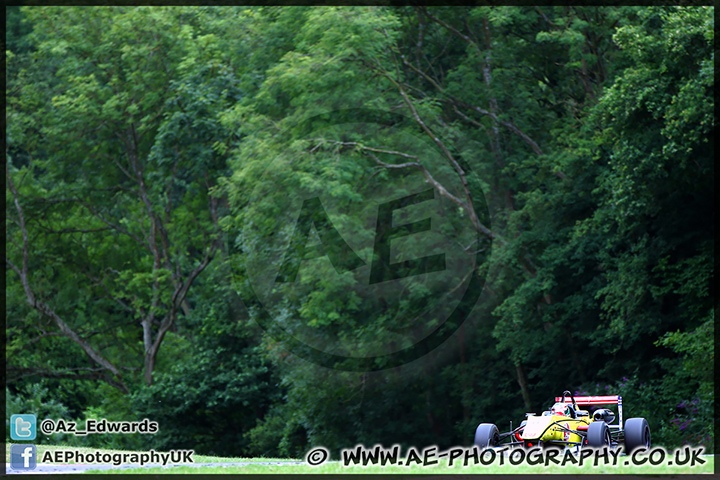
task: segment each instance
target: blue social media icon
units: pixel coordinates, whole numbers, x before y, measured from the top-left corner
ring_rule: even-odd
[[[36,416],[32,414],[19,414],[17,415],[12,415],[10,425],[10,435],[12,440],[34,440],[36,437],[36,427],[37,423]]]
[[[35,445],[27,444],[15,444],[11,446],[11,468],[15,470],[34,470],[37,465],[37,450]]]

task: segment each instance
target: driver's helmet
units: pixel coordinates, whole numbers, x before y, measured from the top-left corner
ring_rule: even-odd
[[[556,415],[569,416],[570,412],[569,405],[564,403],[559,402],[554,404],[551,410],[553,415]]]

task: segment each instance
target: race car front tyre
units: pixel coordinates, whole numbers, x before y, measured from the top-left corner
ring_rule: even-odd
[[[587,446],[595,448],[610,447],[611,437],[609,427],[604,421],[596,421],[589,424],[587,432]]]
[[[474,443],[481,449],[489,448],[498,446],[499,442],[499,430],[495,424],[483,423],[476,428]]]
[[[625,453],[630,454],[635,449],[643,447],[649,449],[651,446],[651,436],[648,421],[644,418],[631,418],[627,420],[626,419],[624,433]]]

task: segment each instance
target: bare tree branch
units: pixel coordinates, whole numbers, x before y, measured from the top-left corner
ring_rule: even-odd
[[[148,384],[152,384],[152,375],[157,355],[164,337],[175,321],[176,315],[184,300],[190,287],[199,274],[205,269],[212,259],[219,246],[217,241],[214,241],[205,256],[202,262],[192,270],[184,282],[176,288],[172,296],[170,312],[166,314],[161,323],[154,340],[146,351],[145,360],[145,379]]]
[[[120,373],[114,365],[94,349],[85,339],[81,337],[65,323],[63,319],[46,303],[38,299],[32,290],[29,281],[29,246],[28,235],[23,211],[19,201],[19,196],[8,167],[6,164],[6,176],[8,186],[13,196],[15,207],[17,211],[23,239],[22,254],[22,267],[18,268],[7,258],[6,263],[18,274],[24,289],[27,301],[30,306],[53,320],[60,330],[62,334],[69,338],[80,347],[90,359],[112,373],[116,378],[118,382],[112,381],[119,389],[126,393],[129,391],[122,381]]]
[[[492,119],[495,122],[509,129],[530,146],[534,153],[539,156],[543,155],[542,149],[538,146],[536,142],[526,134],[513,123],[499,118],[498,115],[484,108],[467,103],[448,93],[433,79],[423,71],[418,69],[413,65],[403,59],[407,66],[424,78],[442,94],[449,99],[444,101],[455,106],[460,106],[477,112]],[[565,178],[564,175],[560,178]]]
[[[378,165],[388,169],[397,169],[414,168],[420,170],[423,175],[426,179],[426,182],[434,187],[440,195],[447,198],[460,207],[469,215],[476,230],[483,235],[493,240],[498,240],[504,244],[503,239],[489,229],[479,221],[471,206],[456,196],[451,193],[439,182],[431,174],[418,160],[416,156],[397,151],[365,146],[356,142],[332,142],[332,144],[346,146],[350,146],[354,147],[370,156]],[[413,161],[399,164],[395,164],[384,162],[377,157],[374,153],[382,153],[394,155],[413,160]]]
[[[129,237],[141,245],[145,247],[149,250],[150,248],[149,244],[145,241],[134,234],[107,219],[102,215],[85,202],[78,199],[77,202],[79,203],[87,209],[96,217],[102,221],[102,222],[111,227],[115,230]]]
[[[539,156],[543,156],[543,151],[535,141],[513,123],[499,118],[497,112],[497,104],[491,98],[491,109],[487,110],[483,108],[463,102],[451,95],[441,88],[437,82],[420,69],[408,62],[404,57],[403,62],[414,71],[430,82],[439,92],[447,97],[455,104],[475,111],[483,115],[490,117],[494,122],[507,128],[520,138]],[[471,45],[482,56],[482,51],[479,46],[478,40],[464,34],[444,21],[428,12],[426,8],[422,7],[423,11],[428,17]],[[488,87],[490,82],[489,59],[489,48],[485,56],[485,62],[483,70],[483,74],[485,82]],[[487,20],[483,23],[486,36],[486,41],[488,41],[489,35]],[[560,171],[552,173],[560,179],[566,179],[565,174]],[[547,20],[539,9],[539,13]]]

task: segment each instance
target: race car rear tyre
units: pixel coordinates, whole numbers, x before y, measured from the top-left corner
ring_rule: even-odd
[[[624,437],[625,435],[625,453],[630,454],[634,450],[641,447],[644,447],[648,449],[651,447],[651,436],[648,421],[644,418],[631,418],[625,421]]]
[[[499,442],[499,430],[495,424],[483,423],[478,426],[476,430],[474,443],[481,449],[489,448],[498,446]]]
[[[587,432],[587,446],[595,448],[609,447],[611,440],[610,430],[607,424],[601,420],[590,423]]]

